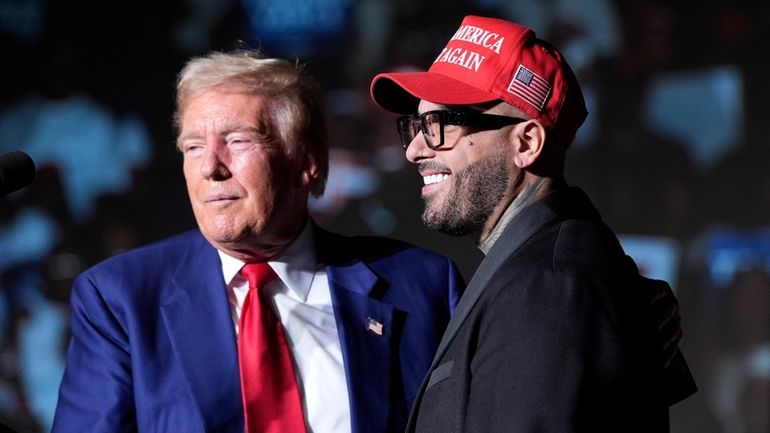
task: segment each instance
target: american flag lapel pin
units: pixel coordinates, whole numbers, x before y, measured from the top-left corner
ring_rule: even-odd
[[[378,336],[382,336],[383,334],[383,324],[375,319],[371,317],[367,317],[366,325],[367,331],[371,332],[377,335]]]

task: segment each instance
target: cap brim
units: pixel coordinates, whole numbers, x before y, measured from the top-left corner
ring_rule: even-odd
[[[381,73],[373,78],[370,88],[370,94],[375,103],[387,111],[403,114],[412,114],[416,112],[420,99],[443,105],[468,105],[488,102],[498,99],[495,95],[478,89],[460,81],[435,72],[395,72],[393,73]]]

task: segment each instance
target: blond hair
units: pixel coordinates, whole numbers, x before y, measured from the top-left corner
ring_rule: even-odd
[[[283,59],[269,58],[257,51],[241,50],[227,53],[217,52],[191,59],[178,75],[174,124],[179,131],[183,111],[191,97],[200,92],[227,85],[236,85],[246,93],[265,97],[268,101],[268,115],[288,156],[298,161],[309,157],[313,157],[318,167],[318,174],[311,187],[311,193],[317,197],[323,193],[328,172],[328,148],[327,123],[323,97],[316,82],[304,74],[300,66]]]

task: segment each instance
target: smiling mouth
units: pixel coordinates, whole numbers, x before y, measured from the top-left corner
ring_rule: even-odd
[[[433,174],[431,175],[423,176],[423,179],[424,185],[433,185],[442,182],[450,177],[450,175],[446,174]]]

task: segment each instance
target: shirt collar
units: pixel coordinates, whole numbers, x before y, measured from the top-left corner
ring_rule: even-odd
[[[315,253],[315,245],[312,224],[309,219],[299,236],[278,255],[267,262],[282,282],[302,300],[306,301],[309,290],[317,267]],[[237,277],[240,270],[245,263],[218,250],[225,282],[229,284]]]
[[[531,190],[517,196],[507,208],[494,227],[486,237],[478,242],[477,247],[482,251],[484,255],[488,254],[494,244],[499,238],[511,222],[527,207],[541,198],[541,193],[544,187],[544,183],[534,184]],[[567,184],[563,177],[559,177],[550,186],[552,192],[558,189],[566,188]]]

